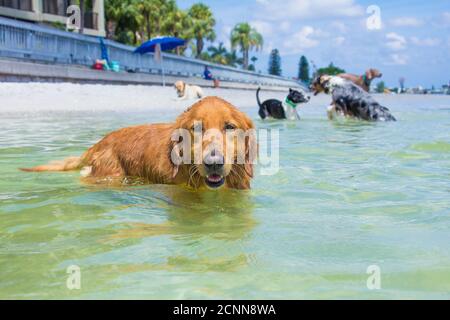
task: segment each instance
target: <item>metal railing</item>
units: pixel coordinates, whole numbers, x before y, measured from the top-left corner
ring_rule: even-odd
[[[23,59],[30,61],[43,61],[55,63],[91,66],[96,60],[101,58],[101,48],[99,38],[82,35],[51,28],[0,17],[0,57],[9,57]],[[215,77],[223,81],[228,81],[275,86],[293,86],[299,84],[293,80],[281,77],[256,73],[185,57],[164,53],[164,67],[166,74],[184,77],[201,77],[205,66],[208,66]],[[154,61],[152,54],[141,55],[132,53],[136,48],[105,39],[110,59],[119,62],[121,69],[129,72],[160,73],[160,65]]]

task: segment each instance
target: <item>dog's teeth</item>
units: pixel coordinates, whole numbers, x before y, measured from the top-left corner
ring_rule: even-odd
[[[209,181],[214,182],[219,182],[224,178],[221,176],[209,176],[208,179]]]

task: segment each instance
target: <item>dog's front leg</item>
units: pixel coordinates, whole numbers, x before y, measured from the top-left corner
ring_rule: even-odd
[[[183,101],[187,100],[187,95],[184,95],[184,96],[176,98],[173,99],[176,101]]]
[[[337,116],[336,112],[336,108],[334,104],[330,105],[327,109],[327,115],[329,120],[335,120]]]

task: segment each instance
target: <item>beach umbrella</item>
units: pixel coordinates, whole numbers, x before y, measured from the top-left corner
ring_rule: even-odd
[[[161,37],[157,37],[150,40],[144,43],[135,50],[134,52],[139,54],[154,53],[154,57],[155,61],[159,62],[161,66],[161,70],[163,83],[163,86],[165,86],[165,80],[163,60],[162,51],[169,51],[174,49],[180,46],[184,46],[186,42],[182,39],[174,37],[167,37],[163,36]]]

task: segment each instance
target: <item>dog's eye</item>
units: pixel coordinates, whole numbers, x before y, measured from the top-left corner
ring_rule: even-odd
[[[236,126],[230,123],[226,123],[228,124],[225,124],[225,130],[235,130],[236,128]]]

